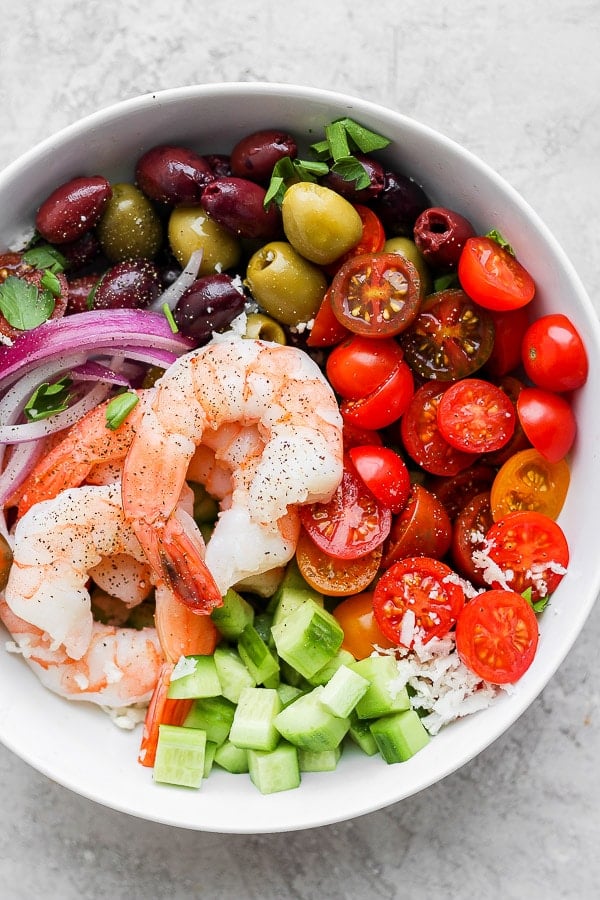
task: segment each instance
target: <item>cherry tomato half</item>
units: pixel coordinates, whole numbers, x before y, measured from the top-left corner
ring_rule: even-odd
[[[414,393],[414,381],[412,373],[409,367],[404,361],[400,361],[392,371],[385,381],[369,394],[357,400],[344,400],[340,406],[340,411],[344,421],[357,426],[374,430],[378,430],[387,427],[399,419],[407,408]]]
[[[526,436],[533,446],[550,462],[557,462],[565,457],[571,448],[576,436],[576,420],[570,404],[564,397],[556,393],[535,387],[526,387],[520,392],[517,402],[517,410],[520,422]]]
[[[349,449],[350,457],[359,475],[379,502],[388,507],[394,513],[400,512],[406,504],[411,488],[410,476],[406,465],[401,457],[392,450],[385,447],[364,445]]]
[[[399,338],[410,367],[423,378],[444,381],[453,381],[471,375],[485,364],[492,352],[494,336],[493,322],[487,311],[479,307],[461,289],[448,289],[430,295],[424,301],[418,314],[413,323]]]
[[[463,290],[479,305],[490,310],[507,311],[523,307],[533,299],[535,292],[535,283],[525,268],[516,260],[514,256],[493,239],[482,236],[468,238],[464,246],[458,264],[458,277]]]
[[[554,520],[538,512],[521,511],[509,514],[494,523],[486,534],[486,551],[488,558],[503,571],[511,589],[521,593],[530,588],[532,592],[532,601],[544,598],[554,591],[562,579],[569,561],[569,550],[563,531]],[[489,582],[493,588],[506,587],[492,576]]]
[[[356,400],[365,397],[380,386],[391,374],[403,357],[403,352],[398,343],[392,338],[374,341],[359,335],[353,335],[336,346],[331,352],[326,363],[327,378],[336,392],[344,399]]]
[[[333,312],[342,324],[352,332],[370,337],[394,336],[407,328],[417,314],[422,296],[422,288],[419,274],[413,263],[396,253],[381,253],[355,255],[340,267],[334,278],[331,287],[331,301]]]
[[[491,383],[477,378],[466,378],[449,386],[440,397],[437,413],[438,428],[445,440],[458,449],[466,452],[477,453],[491,452],[499,449],[506,444],[514,432],[516,415],[514,404],[505,392]]]
[[[587,378],[588,370],[588,358],[582,339],[572,322],[563,314],[551,314],[540,317],[529,326],[522,340],[522,359],[525,372],[534,384],[543,389],[558,392],[575,390],[583,386]]]
[[[427,487],[443,504],[451,520],[455,520],[458,515],[465,506],[473,497],[482,492],[489,491],[496,475],[496,469],[484,462],[478,460],[473,465],[451,477],[435,477],[427,481]]]
[[[338,604],[333,611],[333,615],[344,631],[344,638],[341,646],[352,654],[357,659],[362,659],[371,655],[375,647],[390,648],[397,644],[387,639],[379,627],[375,619],[373,611],[373,592],[364,592],[349,597]]]
[[[302,524],[316,545],[326,553],[339,559],[356,559],[369,553],[383,543],[390,531],[392,514],[390,510],[379,503],[356,472],[350,459],[346,458],[341,482],[330,501],[324,503],[318,502],[300,506],[300,516]]]
[[[424,556],[438,559],[443,557],[450,547],[452,530],[451,522],[443,503],[421,484],[413,484],[407,504],[401,513],[393,518],[389,536],[384,545],[384,554],[381,567],[386,569],[404,557]]]
[[[382,575],[375,588],[373,602],[375,618],[381,630],[389,639],[410,648],[418,637],[425,643],[435,637],[444,637],[454,625],[465,601],[465,595],[454,574],[448,566],[438,560],[425,557],[405,558],[396,563]]]
[[[305,531],[301,531],[296,550],[296,558],[299,570],[306,582],[317,591],[327,596],[346,596],[364,591],[370,585],[378,571],[382,555],[382,548],[377,548],[366,555],[356,559],[339,559],[327,554],[317,546]]]
[[[422,385],[415,393],[405,411],[400,423],[400,433],[405,450],[414,461],[432,475],[453,475],[473,464],[475,455],[458,450],[446,441],[439,429],[437,412],[440,401],[447,384],[442,382],[430,381]]]
[[[306,344],[311,347],[327,347],[334,346],[339,343],[350,334],[349,330],[342,325],[334,314],[331,306],[330,293],[329,289],[325,294],[315,317],[314,322],[306,341]]]
[[[456,518],[453,524],[451,551],[453,563],[460,574],[481,588],[487,586],[482,574],[482,570],[475,565],[473,558],[474,551],[485,551],[485,536],[493,523],[489,491],[485,491],[476,495],[467,502]]]
[[[491,488],[491,505],[494,519],[498,520],[508,513],[523,510],[533,510],[544,514],[552,518],[557,518],[565,501],[570,480],[569,466],[564,459],[554,463],[547,460],[534,447],[516,453],[502,465],[495,478]]]
[[[519,593],[503,590],[490,590],[482,593],[465,605],[458,618],[456,629],[456,645],[458,654],[464,665],[480,678],[495,684],[513,683],[521,677],[532,663],[538,645],[538,627],[535,613],[527,601]]]

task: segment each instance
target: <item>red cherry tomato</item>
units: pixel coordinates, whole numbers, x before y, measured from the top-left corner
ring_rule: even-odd
[[[440,500],[422,485],[414,484],[407,503],[401,513],[393,518],[389,536],[384,545],[384,554],[381,567],[386,569],[404,557],[424,556],[439,559],[446,555],[451,543],[452,525],[446,509]]]
[[[327,347],[334,346],[339,343],[350,334],[349,330],[343,326],[335,316],[331,307],[330,291],[327,291],[321,303],[321,305],[315,317],[314,322],[306,341],[307,345],[311,347]]]
[[[546,390],[558,392],[575,390],[583,386],[587,378],[588,370],[588,358],[582,339],[572,322],[564,314],[550,314],[539,318],[530,325],[522,340],[522,359],[524,368],[527,375],[535,385]]]
[[[455,520],[458,515],[468,502],[479,493],[489,491],[496,475],[496,469],[485,462],[477,461],[473,465],[451,477],[435,477],[427,481],[427,487],[443,504],[451,520]]]
[[[296,558],[299,570],[306,582],[317,591],[327,596],[345,596],[364,591],[372,582],[379,568],[382,554],[381,548],[377,548],[364,556],[356,559],[341,559],[333,557],[319,548],[306,532],[302,529],[296,548]]]
[[[374,617],[385,636],[401,645],[411,647],[416,639],[426,642],[435,637],[444,637],[455,624],[465,601],[463,589],[456,581],[455,575],[449,567],[438,560],[425,557],[405,558],[396,563],[381,576],[375,588],[373,602]]]
[[[366,396],[357,400],[344,400],[340,406],[340,411],[345,422],[360,427],[377,430],[387,427],[400,418],[407,408],[414,393],[414,380],[411,370],[404,361],[400,361],[385,380],[376,389]]]
[[[493,523],[490,501],[490,491],[485,491],[476,495],[467,502],[456,518],[453,524],[451,551],[453,562],[458,572],[479,587],[487,587],[482,575],[482,570],[475,565],[473,558],[474,551],[485,551],[485,536]]]
[[[343,420],[343,442],[344,450],[348,450],[353,447],[362,445],[379,446],[383,445],[382,439],[378,431],[361,427],[353,424],[346,420]]]
[[[354,335],[339,343],[331,352],[326,363],[326,373],[329,381],[336,392],[344,399],[356,400],[365,397],[380,386],[392,373],[403,357],[403,351],[395,340],[391,338],[374,341],[359,335]]]
[[[405,411],[400,424],[400,432],[404,447],[411,458],[428,472],[434,475],[454,475],[472,464],[475,458],[473,454],[460,451],[447,442],[439,430],[437,413],[439,402],[447,386],[444,382],[430,381],[422,385],[415,393]]]
[[[341,646],[352,654],[357,659],[362,659],[371,655],[375,647],[388,648],[395,646],[394,642],[388,640],[379,627],[375,619],[373,611],[373,592],[364,592],[349,597],[338,604],[333,611],[333,615],[344,631],[344,638]]]
[[[325,503],[317,502],[300,507],[300,517],[304,527],[316,545],[326,553],[339,559],[354,559],[366,555],[382,544],[389,533],[391,525],[391,511],[379,503],[356,472],[351,461],[346,458],[342,480],[331,500]]]
[[[352,332],[370,337],[394,336],[407,328],[417,314],[422,296],[422,287],[419,273],[413,263],[396,253],[382,253],[355,255],[341,266],[334,278],[331,287],[331,301],[333,312],[342,324]]]
[[[497,378],[507,375],[521,365],[521,345],[529,324],[529,313],[526,306],[515,310],[506,311],[488,310],[490,316],[494,326],[494,342],[491,354],[485,365],[486,372],[493,378]]]
[[[569,560],[569,550],[563,531],[555,521],[542,513],[527,510],[510,513],[493,524],[486,535],[486,556],[505,573],[504,578],[509,584],[509,588],[521,594],[530,587],[533,600],[538,600],[552,593],[561,581]],[[487,580],[493,588],[507,587],[492,575]]]
[[[464,246],[458,264],[458,277],[463,290],[478,304],[490,310],[507,311],[523,307],[533,299],[535,292],[535,283],[525,268],[516,260],[514,256],[493,239],[482,236],[468,238]]]
[[[535,613],[527,601],[519,593],[503,590],[490,590],[482,593],[466,604],[458,617],[456,628],[456,643],[458,655],[465,666],[481,678],[495,684],[513,683],[523,675],[533,661],[538,643],[538,627]]]
[[[385,231],[382,223],[376,214],[368,207],[361,204],[353,204],[361,219],[363,226],[362,235],[358,243],[345,254],[333,263],[324,267],[326,272],[332,276],[336,274],[341,265],[353,257],[362,254],[379,252],[383,250],[386,239]]]
[[[445,440],[458,449],[466,452],[481,453],[498,450],[506,444],[514,432],[516,417],[514,404],[505,392],[491,383],[477,378],[466,378],[449,386],[440,397],[437,413],[437,421],[440,432]]]
[[[394,513],[400,512],[406,504],[410,491],[411,486],[409,473],[405,463],[399,455],[390,449],[385,447],[364,445],[349,449],[350,457],[359,475],[379,502],[388,507]]]
[[[524,387],[520,393],[517,402],[517,410],[520,422],[526,436],[536,450],[550,462],[557,462],[565,457],[572,445],[576,434],[576,420],[571,406],[563,396],[537,387]]]

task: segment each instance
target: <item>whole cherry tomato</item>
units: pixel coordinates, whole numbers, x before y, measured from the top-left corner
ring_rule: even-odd
[[[412,373],[408,365],[402,360],[395,367],[387,378],[374,390],[369,394],[357,400],[344,400],[340,406],[340,411],[344,421],[356,426],[376,430],[385,428],[395,422],[403,415],[409,404],[414,393],[414,381]]]
[[[349,455],[358,473],[369,489],[379,501],[394,513],[400,512],[406,504],[410,491],[410,476],[406,465],[400,456],[392,450],[381,446],[364,445],[349,449]]]
[[[451,521],[442,502],[421,484],[414,484],[407,503],[401,513],[393,518],[389,536],[384,546],[384,554],[381,568],[387,568],[404,557],[423,556],[435,558],[442,558],[450,548],[452,529]]]
[[[527,307],[521,307],[515,310],[504,311],[488,310],[490,316],[494,326],[494,341],[492,351],[485,365],[485,372],[494,378],[498,378],[507,375],[519,367],[521,363],[521,345],[529,324],[529,313]]]
[[[390,648],[397,645],[385,636],[379,627],[375,619],[373,609],[373,592],[363,592],[349,597],[338,604],[333,611],[333,615],[344,631],[344,638],[341,646],[350,652],[357,659],[362,659],[371,655],[375,647]]]
[[[575,390],[583,386],[587,378],[588,370],[588,359],[584,344],[575,326],[564,314],[551,314],[540,317],[529,326],[522,339],[522,359],[524,368],[527,375],[535,385],[546,390],[558,392]]]
[[[562,395],[536,387],[526,387],[520,392],[517,402],[517,411],[521,425],[530,443],[550,462],[557,462],[565,457],[574,442],[576,431],[576,420],[570,404]]]

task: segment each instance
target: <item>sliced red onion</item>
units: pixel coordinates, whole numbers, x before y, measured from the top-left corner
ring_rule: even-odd
[[[45,444],[41,441],[35,441],[20,444],[15,447],[4,470],[0,475],[0,506],[4,506],[8,499],[20,486],[31,471],[41,455]]]
[[[36,441],[51,434],[69,427],[76,422],[84,415],[104,400],[110,392],[110,385],[103,383],[98,383],[75,404],[62,412],[56,413],[47,418],[22,424],[0,425],[0,444],[7,444],[19,443],[23,441]]]
[[[203,250],[199,249],[192,253],[186,265],[176,280],[158,297],[150,304],[149,309],[157,311],[162,309],[166,303],[172,312],[178,301],[187,288],[197,279],[203,256]]]
[[[124,387],[129,387],[130,383],[128,379],[118,371],[103,365],[93,360],[88,360],[83,365],[72,368],[70,373],[72,378],[77,381],[89,381],[96,382],[100,381]]]

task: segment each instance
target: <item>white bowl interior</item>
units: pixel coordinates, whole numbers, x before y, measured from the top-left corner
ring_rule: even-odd
[[[180,143],[204,152],[227,152],[240,137],[261,127],[278,127],[307,137],[306,145],[322,136],[323,125],[345,114],[390,137],[393,145],[382,155],[391,166],[421,181],[433,202],[463,211],[482,232],[496,226],[518,250],[518,255],[538,284],[535,312],[566,311],[585,337],[590,359],[589,381],[575,400],[580,429],[572,459],[572,485],[560,522],[568,537],[572,555],[569,570],[541,620],[541,643],[534,663],[512,693],[501,697],[490,709],[448,726],[409,762],[392,766],[357,753],[346,753],[335,773],[304,775],[300,789],[263,797],[245,777],[214,770],[199,792],[153,784],[151,771],[136,763],[140,732],[120,732],[103,713],[86,704],[68,703],[44,690],[21,658],[0,650],[0,739],[19,756],[57,782],[97,802],[140,817],[187,828],[220,832],[251,833],[306,828],[346,819],[386,806],[425,788],[464,764],[502,734],[538,695],[568,652],[588,615],[600,586],[600,556],[596,548],[596,510],[588,499],[600,494],[600,418],[596,413],[596,399],[600,391],[600,330],[594,310],[567,258],[539,218],[510,186],[478,159],[445,137],[395,112],[339,94],[288,85],[226,84],[177,89],[141,97],[104,110],[48,139],[0,173],[0,247],[9,246],[30,228],[39,201],[61,182],[76,175],[102,173],[113,180],[131,180],[135,161],[143,151],[160,142]]]

